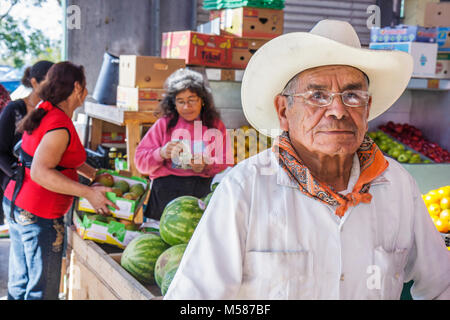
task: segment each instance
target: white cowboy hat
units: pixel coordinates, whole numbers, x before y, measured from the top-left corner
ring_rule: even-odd
[[[395,51],[362,49],[359,39],[354,29],[348,22],[335,20],[322,20],[309,32],[295,32],[282,35],[275,38],[265,44],[255,52],[248,64],[243,77],[241,89],[241,97],[244,114],[249,123],[261,133],[274,137],[280,134],[279,122],[274,105],[274,99],[277,94],[281,93],[288,81],[301,71],[315,67],[329,65],[347,65],[352,66],[364,72],[369,78],[369,92],[372,96],[372,104],[368,120],[374,119],[388,109],[401,95],[409,82],[413,69],[413,59],[407,52]]]

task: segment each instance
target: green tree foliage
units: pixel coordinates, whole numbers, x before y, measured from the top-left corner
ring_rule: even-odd
[[[41,30],[31,28],[27,19],[17,19],[10,15],[11,11],[19,2],[19,0],[0,0],[0,59],[4,62],[15,67],[19,68],[25,65],[27,61],[32,63],[37,60],[44,59],[56,62],[60,60],[60,51],[61,41],[51,41]],[[39,7],[48,0],[27,0],[28,4],[34,6]],[[59,4],[61,5],[61,0],[58,0]],[[31,61],[29,61],[31,56]]]

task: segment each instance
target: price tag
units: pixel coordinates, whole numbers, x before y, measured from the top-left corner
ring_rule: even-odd
[[[427,86],[428,89],[439,89],[439,79],[428,79]]]

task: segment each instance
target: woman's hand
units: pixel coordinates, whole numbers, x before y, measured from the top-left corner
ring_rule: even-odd
[[[105,215],[109,215],[108,205],[118,210],[120,209],[111,201],[106,197],[105,192],[112,192],[112,188],[108,187],[95,185],[90,187],[90,191],[87,195],[86,198],[98,214]]]
[[[160,149],[160,154],[162,158],[166,160],[174,158],[178,156],[183,150],[183,146],[185,145],[179,141],[170,141]]]

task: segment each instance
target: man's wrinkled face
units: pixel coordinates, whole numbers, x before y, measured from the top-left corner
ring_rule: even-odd
[[[315,106],[308,103],[304,97],[291,97],[292,105],[287,107],[288,97],[278,95],[275,100],[281,129],[289,132],[290,138],[294,146],[302,147],[313,153],[322,154],[331,156],[340,155],[353,155],[361,144],[368,127],[368,118],[371,101],[370,97],[367,106],[353,107],[346,106],[339,95],[335,96],[330,105],[322,107]],[[315,90],[322,90],[334,93],[340,93],[350,90],[368,91],[368,84],[363,72],[353,67],[334,65],[309,69],[299,73],[297,84],[291,93],[302,93]]]

